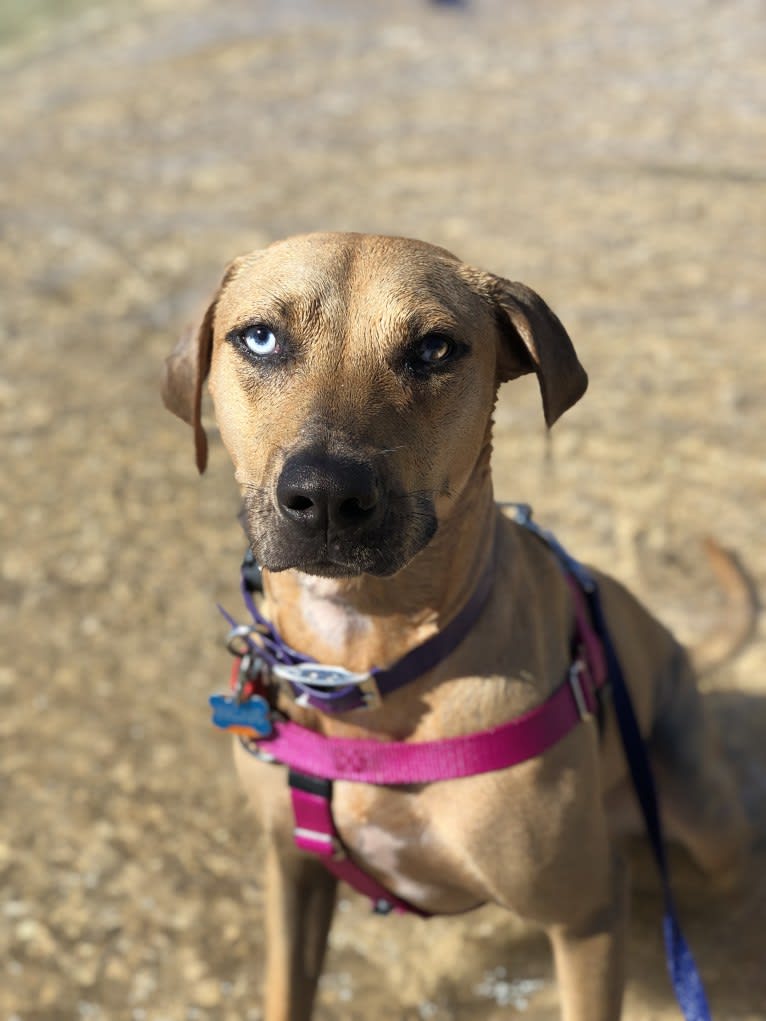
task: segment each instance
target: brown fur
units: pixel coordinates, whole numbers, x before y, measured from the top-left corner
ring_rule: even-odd
[[[491,556],[496,577],[490,600],[469,637],[435,669],[385,700],[382,707],[334,717],[280,702],[293,719],[328,735],[421,741],[462,734],[498,724],[538,704],[563,681],[569,662],[573,609],[560,569],[540,542],[506,519],[494,503],[489,467],[492,412],[499,383],[535,371],[549,426],[584,393],[587,379],[564,329],[542,300],[527,288],[466,266],[441,249],[404,239],[330,234],[294,238],[233,261],[197,332],[183,339],[169,361],[164,391],[166,404],[195,428],[198,467],[205,468],[206,448],[199,415],[201,388],[209,370],[217,421],[245,498],[247,533],[265,574],[265,611],[290,645],[356,671],[391,663],[439,629],[464,603]],[[611,833],[607,810],[625,786],[625,766],[613,717],[608,707],[603,732],[589,719],[543,756],[508,770],[409,790],[337,782],[333,804],[338,829],[351,856],[395,893],[432,912],[455,912],[491,900],[546,928],[553,945],[565,1021],[614,1021],[620,1014],[626,917],[626,873]],[[745,852],[746,826],[684,653],[673,637],[617,583],[599,575],[608,617],[640,720],[664,786],[666,817],[703,869],[733,873]],[[334,903],[334,879],[293,847],[291,810],[284,771],[237,751],[238,770],[268,838],[266,1021],[306,1021],[310,1015]],[[336,539],[302,535],[281,511],[275,492],[289,458],[308,451],[312,457],[354,458],[372,470],[384,509],[372,525]],[[402,366],[403,353],[430,331],[455,337],[470,350],[445,371],[415,380]],[[249,358],[232,342],[231,331],[256,322],[269,325],[290,355],[277,366]]]

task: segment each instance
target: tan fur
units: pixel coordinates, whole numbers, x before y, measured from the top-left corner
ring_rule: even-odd
[[[170,363],[164,392],[169,408],[195,426],[199,468],[205,465],[198,397],[208,365],[217,421],[246,500],[248,536],[265,568],[265,612],[292,646],[355,671],[390,664],[444,625],[466,601],[490,556],[496,576],[490,600],[469,637],[433,671],[386,699],[382,707],[332,717],[282,701],[279,706],[304,725],[330,735],[418,741],[467,733],[498,724],[538,704],[563,681],[569,662],[573,614],[568,587],[547,548],[504,517],[493,501],[489,464],[492,411],[499,382],[531,371],[537,374],[549,425],[583,394],[587,380],[565,331],[543,300],[524,287],[466,266],[441,249],[402,239],[348,235],[313,235],[289,240],[234,261],[198,332],[179,344]],[[553,945],[565,1021],[614,1021],[620,1014],[626,917],[626,876],[605,809],[625,785],[625,766],[609,704],[602,734],[590,719],[541,757],[504,771],[409,789],[336,782],[333,806],[340,835],[353,858],[395,893],[432,912],[457,912],[491,900],[546,928]],[[666,816],[704,869],[730,872],[738,866],[747,841],[744,819],[682,649],[616,581],[602,577],[603,599],[641,723],[667,792]],[[334,882],[320,865],[294,850],[285,771],[237,751],[237,768],[268,839],[266,1021],[305,1021],[309,1019],[334,902]],[[386,556],[370,572],[331,562],[329,530],[325,554],[298,553],[274,492],[290,457],[307,449],[361,459],[374,470],[397,527],[380,528]],[[400,368],[401,351],[431,330],[457,337],[471,348],[449,371],[415,383]],[[292,356],[282,367],[264,369],[238,351],[229,331],[255,322],[268,324],[285,339]],[[407,500],[420,493],[422,512],[397,515],[395,499]],[[433,512],[438,528],[424,540],[425,512]]]

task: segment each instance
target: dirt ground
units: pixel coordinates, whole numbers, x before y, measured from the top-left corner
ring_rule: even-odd
[[[541,290],[567,325],[592,378],[590,392],[545,441],[534,381],[507,386],[497,416],[497,495],[527,501],[576,553],[614,571],[688,640],[706,632],[722,605],[700,553],[700,537],[711,532],[739,553],[755,584],[766,591],[765,219],[766,95],[764,10],[759,0],[655,0],[430,4],[416,0],[283,0],[138,0],[130,4],[80,2],[33,6],[35,23],[14,25],[0,47],[0,272],[2,279],[0,388],[2,561],[0,567],[2,829],[0,833],[0,1017],[5,1021],[258,1021],[262,952],[259,846],[233,777],[228,742],[209,727],[205,696],[222,685],[229,667],[216,600],[237,611],[237,568],[243,545],[230,469],[216,440],[207,477],[196,479],[189,431],[161,409],[158,369],[175,335],[232,255],[294,232],[328,227],[420,236]],[[317,1011],[318,1020],[557,1018],[557,999],[545,940],[489,907],[459,920],[372,919],[364,903],[343,892]],[[706,682],[756,830],[753,875],[741,896],[715,899],[683,856],[673,860],[683,917],[719,1021],[766,1019],[766,634],[760,631],[740,656]],[[665,976],[656,881],[641,846],[634,849],[635,874],[626,1019],[679,1019]]]

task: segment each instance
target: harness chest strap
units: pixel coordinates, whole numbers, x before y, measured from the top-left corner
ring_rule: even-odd
[[[379,914],[386,914],[392,911],[415,914],[421,917],[429,917],[429,913],[395,896],[374,878],[358,866],[348,857],[335,829],[331,807],[332,781],[290,770],[288,778],[295,822],[294,839],[298,848],[319,858],[327,869],[361,895],[369,898],[374,911]]]
[[[387,785],[437,782],[504,769],[542,754],[598,709],[598,693],[605,683],[606,675],[600,644],[590,625],[582,591],[575,581],[569,578],[575,605],[577,655],[564,682],[543,704],[499,726],[466,735],[430,742],[386,742],[370,740],[328,738],[289,721],[275,722],[273,732],[256,753],[290,767],[289,782],[295,824],[294,841],[301,850],[318,856],[330,871],[372,901],[374,910],[382,914],[392,910],[427,916],[425,912],[395,896],[348,858],[333,821],[331,804],[333,779]]]
[[[272,737],[257,743],[260,755],[300,771],[327,779],[389,785],[427,783],[470,776],[507,768],[538,756],[559,741],[586,716],[595,715],[598,706],[596,695],[603,684],[603,678],[593,679],[580,660],[570,670],[567,680],[540,706],[499,726],[461,736],[426,742],[396,742],[325,737],[289,721],[275,722]]]
[[[300,772],[330,780],[343,780],[373,784],[396,785],[433,782],[470,776],[507,768],[538,756],[559,741],[583,719],[598,712],[598,693],[607,680],[600,643],[590,624],[584,597],[577,583],[567,576],[575,603],[576,633],[576,655],[564,683],[542,704],[498,726],[460,736],[425,742],[405,742],[339,738],[330,738],[288,720],[274,720],[272,733],[265,739],[254,732],[250,736],[249,749],[264,759],[276,761]],[[247,727],[233,728],[246,735]]]

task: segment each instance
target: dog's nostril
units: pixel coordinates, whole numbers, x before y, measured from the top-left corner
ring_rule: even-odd
[[[341,515],[347,519],[364,517],[368,515],[375,505],[375,501],[363,501],[356,497],[345,499],[340,505],[340,509]]]
[[[288,509],[296,511],[304,511],[310,509],[314,504],[313,500],[302,494],[294,494],[285,501],[285,505]]]

